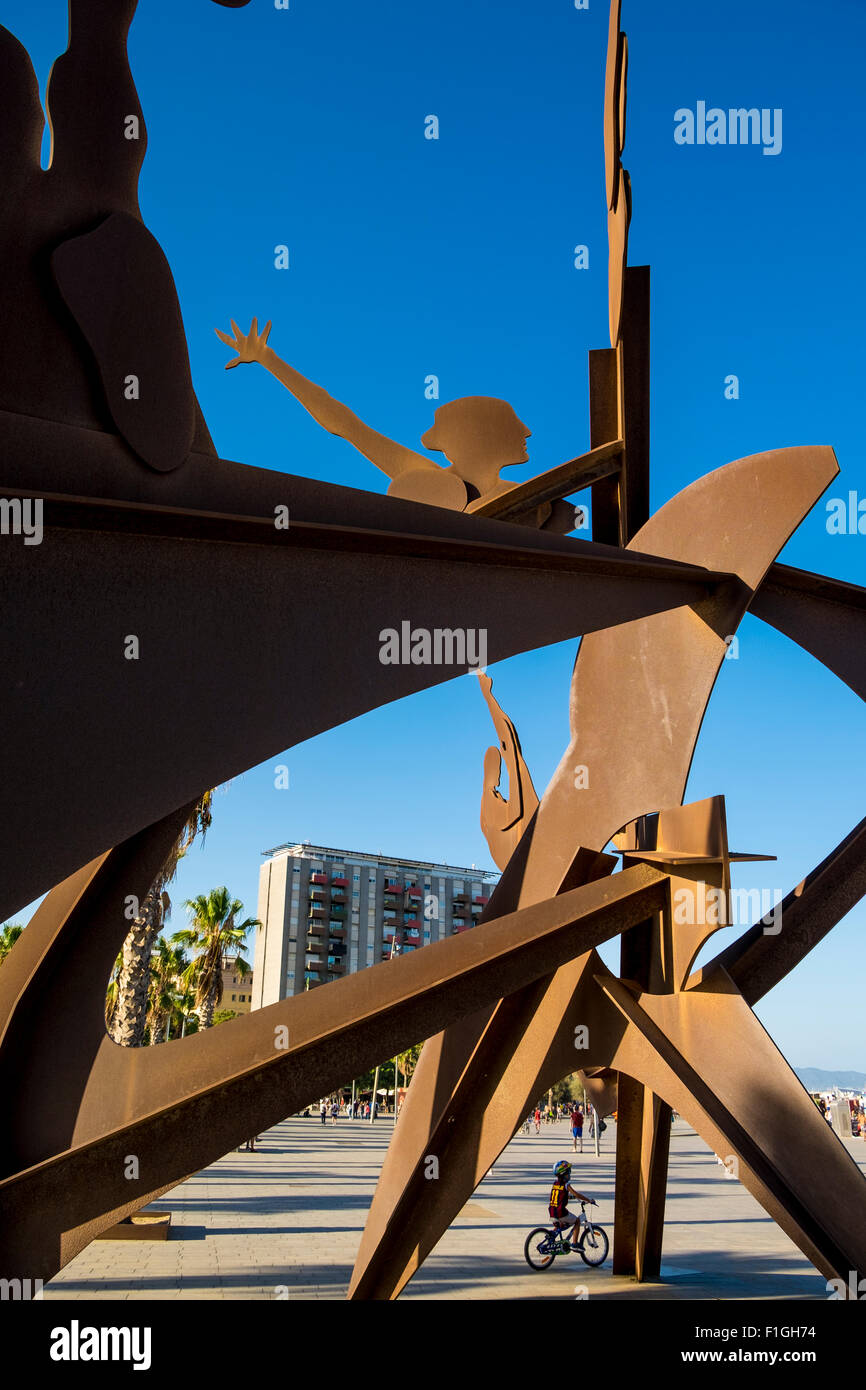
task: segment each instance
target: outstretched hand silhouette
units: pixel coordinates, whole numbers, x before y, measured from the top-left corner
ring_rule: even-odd
[[[272,325],[270,319],[260,335],[257,317],[253,317],[249,334],[244,335],[234,320],[230,320],[234,338],[219,330],[214,330],[220,340],[236,351],[238,355],[231,361],[226,364],[226,370],[244,364],[262,361]]]

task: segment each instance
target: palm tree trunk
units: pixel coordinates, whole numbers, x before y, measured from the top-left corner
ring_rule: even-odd
[[[216,978],[198,1011],[196,1011],[199,1019],[199,1027],[201,1031],[212,1026],[216,1006],[217,988]]]
[[[136,918],[123,946],[123,965],[118,983],[117,1004],[111,1032],[114,1041],[123,1046],[139,1046],[143,1044],[147,1015],[148,993],[150,981],[150,958],[162,924],[162,903],[159,893],[150,893],[142,904],[140,915]]]

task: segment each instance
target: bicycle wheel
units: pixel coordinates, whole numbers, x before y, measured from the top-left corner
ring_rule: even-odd
[[[525,1258],[530,1267],[535,1270],[542,1270],[550,1267],[555,1259],[555,1253],[552,1248],[554,1238],[548,1228],[536,1228],[530,1232],[525,1241],[524,1252]]]
[[[585,1263],[594,1267],[603,1264],[609,1252],[609,1242],[608,1237],[604,1229],[597,1225],[588,1225],[585,1229],[579,1245],[580,1254]]]

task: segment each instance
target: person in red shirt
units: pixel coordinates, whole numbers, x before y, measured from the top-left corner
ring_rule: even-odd
[[[583,1137],[584,1115],[579,1105],[575,1104],[573,1107],[571,1117],[571,1128],[573,1139],[573,1151],[577,1152],[577,1142],[580,1141],[580,1152],[583,1153]]]
[[[534,1113],[534,1119],[536,1135],[540,1134],[541,1114],[541,1110],[537,1107]]]

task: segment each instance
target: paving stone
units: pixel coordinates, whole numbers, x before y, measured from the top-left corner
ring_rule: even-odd
[[[161,1197],[154,1206],[172,1212],[171,1234],[165,1243],[95,1241],[43,1289],[45,1299],[276,1299],[279,1286],[288,1288],[288,1300],[344,1299],[363,1226],[393,1126],[389,1120],[372,1125],[344,1120],[327,1129],[296,1116],[268,1131],[254,1154],[233,1152]],[[574,1163],[572,1184],[599,1200],[593,1215],[612,1235],[615,1125],[608,1127],[599,1159],[589,1149],[573,1156],[565,1123],[542,1127],[541,1135],[516,1136],[402,1296],[412,1300],[576,1299],[584,1287],[590,1299],[826,1299],[826,1283],[742,1186],[732,1179],[694,1132],[679,1119],[673,1128],[662,1280],[643,1286],[611,1274],[610,1258],[600,1270],[587,1267],[578,1256],[558,1257],[550,1270],[536,1273],[525,1264],[522,1245],[530,1228],[547,1223],[547,1200],[554,1162],[565,1156]],[[861,1169],[866,1169],[866,1142],[845,1142]]]

